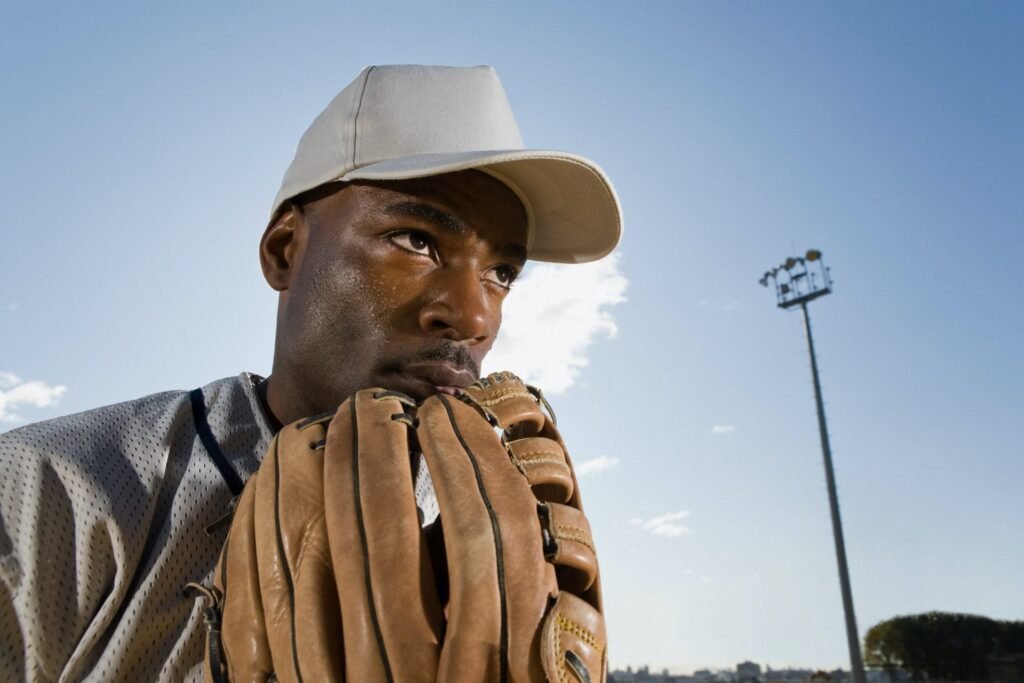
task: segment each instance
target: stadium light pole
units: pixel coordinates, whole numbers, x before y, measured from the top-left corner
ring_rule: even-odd
[[[775,287],[778,307],[786,310],[799,305],[802,311],[810,359],[817,411],[818,423],[828,491],[834,539],[843,603],[853,683],[866,683],[855,616],[834,473],[815,352],[807,303],[832,292],[830,272],[821,259],[822,253],[817,250],[808,250],[804,257],[789,257],[783,264],[766,272],[759,282],[767,288],[771,279]]]

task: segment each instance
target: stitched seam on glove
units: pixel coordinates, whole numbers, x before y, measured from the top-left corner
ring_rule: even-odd
[[[585,643],[591,646],[600,654],[601,648],[598,643],[596,637],[588,630],[574,621],[558,613],[556,620],[560,627],[560,631],[570,632]]]
[[[533,400],[533,396],[529,392],[516,388],[512,388],[492,393],[492,398],[486,399],[477,399],[477,402],[481,405],[488,407],[513,398],[523,397]]]
[[[578,527],[566,526],[558,526],[556,529],[556,536],[561,539],[576,542],[584,546],[592,552],[596,552],[589,536],[584,529]]]
[[[561,635],[563,631],[571,633],[579,639],[594,648],[600,656],[603,650],[598,645],[595,637],[587,630],[575,622],[559,614],[556,614],[556,622],[559,627],[555,633],[555,651],[559,664],[557,670],[560,682],[568,682],[568,663],[561,647]],[[566,648],[567,653],[570,648]]]
[[[556,631],[555,636],[555,655],[556,659],[559,663],[557,669],[559,677],[559,681],[563,682],[567,680],[567,667],[561,647],[561,637],[562,629],[561,618],[559,615],[557,619],[559,627]]]
[[[538,451],[519,455],[518,459],[525,464],[564,464],[564,458],[560,457],[557,453],[551,452]]]

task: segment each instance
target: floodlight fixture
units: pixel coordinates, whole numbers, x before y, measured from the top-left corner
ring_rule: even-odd
[[[758,282],[767,288],[769,279],[774,282],[777,296],[777,305],[781,308],[788,308],[806,303],[821,296],[831,293],[832,289],[830,270],[823,264],[821,251],[812,249],[807,251],[804,257],[788,257],[781,265],[766,272]]]

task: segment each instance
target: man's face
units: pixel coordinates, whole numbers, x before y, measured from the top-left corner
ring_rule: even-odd
[[[273,383],[286,377],[302,395],[307,409],[330,410],[358,389],[377,386],[398,390],[419,398],[467,385],[478,378],[481,363],[499,331],[502,304],[526,259],[526,214],[517,197],[504,185],[482,172],[467,171],[421,179],[389,182],[356,182],[293,213],[295,236],[290,279],[281,297]]]

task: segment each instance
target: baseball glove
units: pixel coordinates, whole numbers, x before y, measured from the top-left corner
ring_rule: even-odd
[[[606,640],[596,556],[571,463],[543,395],[510,373],[495,373],[467,388],[460,397],[440,393],[419,403],[399,392],[363,390],[344,402],[336,412],[292,423],[275,436],[264,461],[239,498],[211,588],[198,587],[206,597],[207,642],[205,672],[207,681],[571,681],[603,683],[607,674]],[[425,529],[414,491],[417,468],[425,463],[436,494],[439,519]]]

